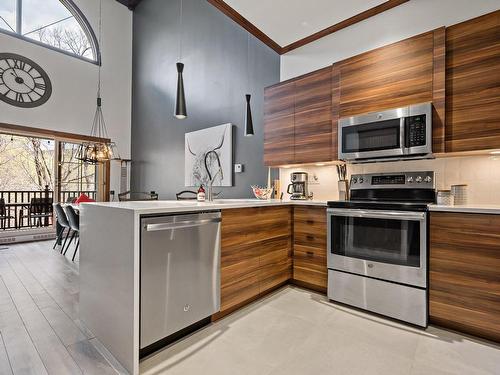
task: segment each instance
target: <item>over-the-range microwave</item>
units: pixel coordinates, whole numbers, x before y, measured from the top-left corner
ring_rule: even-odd
[[[357,162],[380,161],[398,159],[404,159],[427,158],[432,157],[432,103],[422,103],[404,107],[342,118],[339,121],[339,134],[338,138],[339,148],[339,158],[346,161]]]

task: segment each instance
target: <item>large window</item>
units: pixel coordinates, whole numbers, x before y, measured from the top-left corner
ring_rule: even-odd
[[[96,38],[84,16],[71,0],[0,0],[0,30],[27,40],[33,41],[81,58],[97,62],[99,61],[99,52]]]

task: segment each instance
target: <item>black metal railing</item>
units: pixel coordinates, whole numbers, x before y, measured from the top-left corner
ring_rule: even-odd
[[[0,231],[5,230],[20,229],[51,226],[54,219],[52,213],[52,204],[55,200],[54,196],[54,192],[46,187],[46,189],[28,191],[24,190],[10,191],[0,191],[0,202],[2,198],[5,204],[5,208],[0,207]],[[58,202],[70,202],[78,197],[83,193],[95,200],[98,193],[95,191],[60,191]]]

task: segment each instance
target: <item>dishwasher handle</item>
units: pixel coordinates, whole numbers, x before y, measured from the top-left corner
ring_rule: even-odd
[[[220,223],[222,218],[210,218],[212,219],[193,220],[168,223],[147,224],[143,226],[148,232],[157,231],[177,229],[195,227],[213,223]]]

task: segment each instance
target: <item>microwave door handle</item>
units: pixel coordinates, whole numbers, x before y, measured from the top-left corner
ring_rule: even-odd
[[[369,210],[347,209],[333,209],[328,212],[334,216],[338,216],[367,218],[386,219],[402,220],[421,221],[425,220],[425,212],[412,212],[390,211],[373,211]]]
[[[408,151],[406,139],[405,118],[403,115],[400,119],[400,145],[401,149],[403,152],[403,154],[408,154]]]

